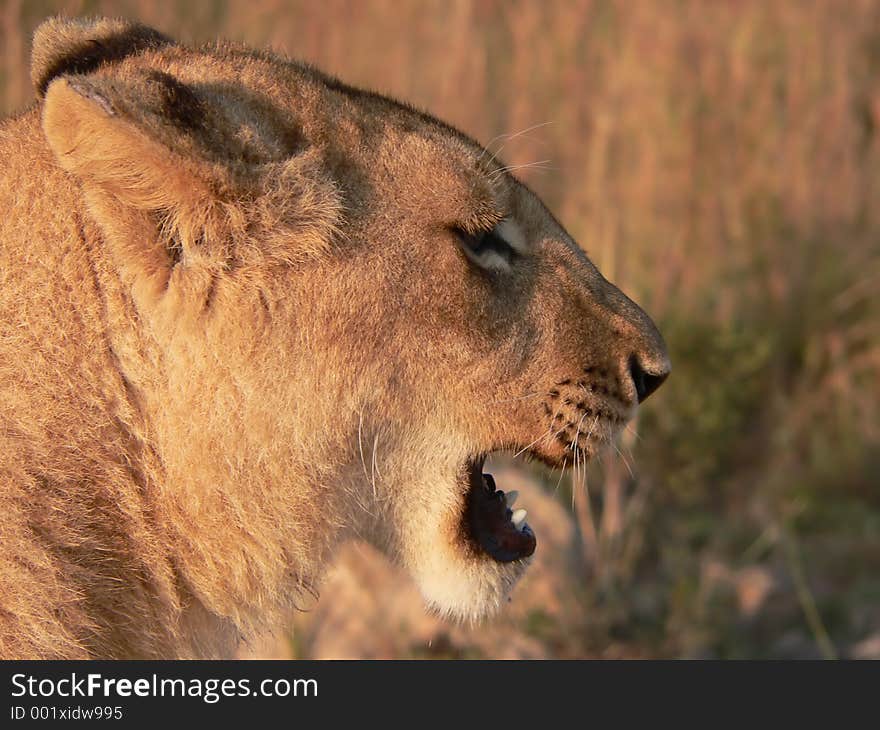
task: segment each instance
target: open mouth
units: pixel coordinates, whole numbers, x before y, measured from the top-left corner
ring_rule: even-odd
[[[526,521],[526,510],[514,507],[518,492],[512,491],[508,493],[496,488],[492,474],[483,473],[484,455],[470,461],[467,465],[468,490],[466,495],[463,525],[464,532],[479,549],[498,562],[507,563],[527,558],[535,552],[536,540],[534,533]]]

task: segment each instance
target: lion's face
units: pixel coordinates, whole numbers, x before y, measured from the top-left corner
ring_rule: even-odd
[[[366,181],[366,189],[357,183],[358,205],[349,209],[338,259],[321,276],[328,285],[329,315],[323,326],[336,333],[341,321],[353,330],[333,370],[351,370],[351,377],[362,377],[369,434],[361,426],[359,460],[367,450],[365,477],[390,505],[376,529],[377,541],[412,570],[431,605],[458,617],[477,617],[497,606],[537,546],[525,509],[482,469],[486,457],[497,451],[529,455],[557,468],[582,463],[615,438],[643,400],[661,384],[670,368],[662,337],[643,311],[609,283],[530,190],[509,175],[491,153],[433,120],[395,106],[378,123],[372,98],[355,103],[346,127],[350,134],[329,157],[346,161],[334,175],[347,198],[346,180]],[[348,292],[345,301],[336,300],[336,291]],[[388,467],[372,468],[375,457]]]
[[[537,547],[524,509],[483,471],[484,459],[495,452],[525,453],[555,467],[581,463],[610,442],[670,371],[663,340],[646,314],[604,278],[541,203],[493,155],[454,130],[423,114],[268,56],[225,48],[194,52],[147,35],[147,52],[89,72],[47,82],[43,128],[63,167],[81,178],[90,211],[105,235],[144,332],[154,344],[150,364],[160,375],[127,378],[146,391],[160,381],[168,391],[143,395],[166,469],[180,483],[223,485],[223,500],[198,502],[205,521],[228,508],[242,532],[281,531],[279,556],[293,556],[308,569],[341,535],[365,535],[412,572],[431,606],[454,617],[477,618],[498,607]]]

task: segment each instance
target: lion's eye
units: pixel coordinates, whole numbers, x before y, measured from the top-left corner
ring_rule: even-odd
[[[491,230],[471,233],[459,228],[453,229],[465,254],[473,263],[482,268],[493,271],[508,271],[517,255],[516,249],[501,235],[496,227]]]

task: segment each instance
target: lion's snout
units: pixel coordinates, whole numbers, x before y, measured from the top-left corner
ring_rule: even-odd
[[[587,299],[586,321],[590,323],[587,327],[586,360],[592,359],[599,345],[605,354],[605,364],[608,370],[613,373],[619,387],[619,399],[634,405],[640,404],[656,391],[670,374],[671,364],[665,341],[654,322],[640,306],[596,272],[589,277],[594,281],[598,277],[598,286]]]

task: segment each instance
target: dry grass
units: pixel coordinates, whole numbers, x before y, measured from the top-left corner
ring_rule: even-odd
[[[632,2],[598,0],[445,2],[256,0],[200,3],[93,0],[54,2],[0,0],[0,107],[7,112],[28,103],[27,60],[30,33],[43,17],[54,12],[132,16],[189,41],[224,36],[274,47],[358,83],[410,100],[498,148],[511,166],[549,160],[520,174],[541,195],[609,277],[627,289],[664,325],[675,365],[675,376],[647,408],[637,432],[615,454],[588,475],[592,500],[574,501],[589,580],[579,599],[589,617],[567,634],[565,655],[591,653],[612,635],[639,654],[736,656],[858,653],[860,643],[880,633],[880,559],[875,551],[880,532],[880,304],[880,3],[867,0],[812,2]],[[731,595],[743,570],[772,575],[778,598],[749,613]],[[531,128],[513,140],[500,137]]]

